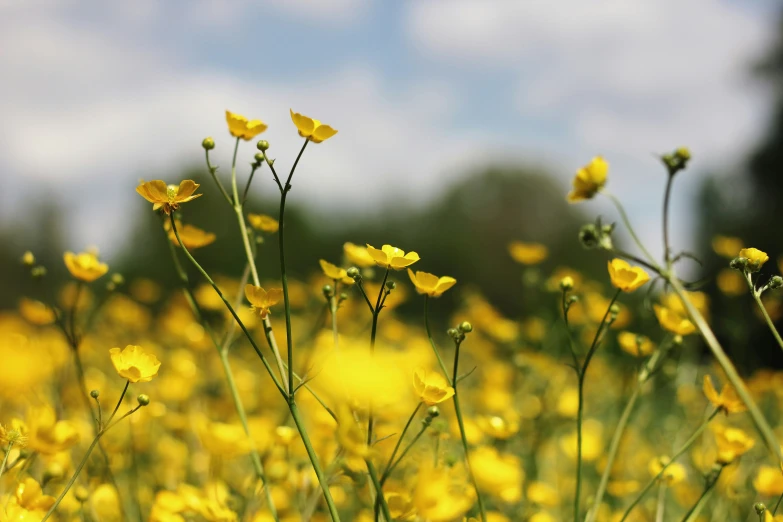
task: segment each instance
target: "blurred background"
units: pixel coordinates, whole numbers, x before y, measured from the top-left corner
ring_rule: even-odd
[[[18,263],[23,251],[32,250],[57,282],[65,277],[61,252],[97,246],[112,268],[128,277],[143,276],[176,286],[163,235],[148,204],[133,191],[141,178],[201,181],[204,196],[186,208],[186,219],[218,234],[218,241],[198,253],[208,269],[236,276],[244,265],[237,230],[204,166],[201,140],[210,134],[218,143],[212,159],[228,175],[232,143],[224,119],[225,108],[267,122],[271,156],[285,172],[301,144],[288,113],[290,107],[339,129],[335,139],[307,149],[294,180],[288,227],[290,271],[303,278],[316,269],[320,258],[339,262],[343,242],[390,244],[421,253],[420,269],[454,276],[467,288],[478,288],[509,317],[518,317],[526,306],[557,306],[524,299],[520,268],[507,254],[510,240],[545,242],[551,250],[542,270],[566,266],[601,275],[606,258],[581,249],[576,239],[579,226],[601,214],[606,222],[618,219],[602,197],[573,207],[564,201],[575,169],[601,154],[611,163],[608,188],[624,201],[641,235],[654,253],[661,254],[660,211],[665,173],[657,156],[684,145],[694,154],[688,170],[678,176],[673,203],[674,248],[692,251],[704,262],[682,267],[691,278],[713,277],[728,263],[710,250],[715,234],[732,235],[771,254],[770,274],[783,251],[783,210],[783,29],[778,1],[559,2],[460,1],[366,2],[358,0],[78,2],[48,0],[0,1],[0,180],[0,308],[15,307],[20,296],[35,292]],[[709,282],[714,316],[733,318],[715,327],[742,368],[783,363],[767,329],[755,318],[748,294],[728,298]],[[276,188],[267,170],[258,172],[247,209],[276,215]],[[252,141],[240,147],[240,181],[246,178],[255,148]],[[270,278],[279,272],[274,244],[260,266]],[[440,312],[446,316],[458,295],[447,294]]]

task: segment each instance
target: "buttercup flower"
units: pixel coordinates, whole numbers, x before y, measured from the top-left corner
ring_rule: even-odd
[[[169,215],[173,211],[177,210],[180,204],[189,202],[203,194],[194,194],[200,185],[191,180],[184,180],[178,185],[167,185],[162,179],[141,183],[136,189],[137,193],[153,204],[153,210],[155,211],[162,208],[165,214]]]
[[[338,131],[329,126],[321,124],[319,120],[310,118],[294,111],[290,109],[291,118],[298,130],[300,136],[306,138],[315,143],[320,143],[335,135]]]
[[[694,333],[696,329],[695,325],[688,319],[669,308],[661,306],[656,304],[657,305],[653,305],[654,312],[661,326],[668,331],[678,335],[688,335]]]
[[[84,252],[77,254],[70,252],[65,252],[64,257],[64,262],[66,267],[73,277],[85,282],[92,282],[99,278],[108,272],[108,265],[99,261],[96,253],[92,252]]]
[[[407,269],[409,277],[419,294],[425,294],[431,297],[440,297],[446,291],[452,287],[457,281],[453,278],[448,276],[438,277],[432,274],[420,271],[414,273],[411,269]]]
[[[769,259],[768,254],[755,248],[744,248],[739,251],[738,257],[742,257],[748,259],[748,268],[752,271],[758,271]]]
[[[229,129],[230,134],[235,137],[243,139],[247,141],[252,139],[259,134],[265,131],[269,127],[260,120],[249,120],[244,116],[226,110],[226,119]]]
[[[19,313],[24,319],[33,324],[42,326],[53,323],[56,318],[54,311],[44,303],[40,301],[22,297],[19,302]]]
[[[175,220],[175,225],[181,241],[188,250],[200,248],[209,245],[215,241],[216,235],[189,224],[182,224],[179,220]],[[168,232],[168,236],[172,243],[179,245],[176,235],[173,230],[169,221],[164,221],[164,227]]]
[[[511,257],[517,262],[524,265],[532,265],[539,264],[547,258],[548,254],[548,249],[545,245],[538,243],[526,243],[519,241],[513,241],[507,246]]]
[[[767,497],[776,497],[783,494],[783,475],[780,468],[766,465],[759,466],[759,468],[756,476],[753,481],[753,486],[760,495]]]
[[[128,345],[125,349],[115,348],[110,349],[111,360],[118,374],[132,383],[145,382],[151,381],[157,374],[161,364],[158,360],[155,355],[145,352],[142,347],[133,345]]]
[[[601,157],[597,156],[591,160],[589,164],[579,169],[573,181],[573,190],[569,193],[567,198],[569,202],[575,202],[591,198],[605,185],[609,166],[607,162]]]
[[[382,246],[382,249],[376,249],[367,243],[367,250],[369,254],[374,260],[377,265],[384,268],[391,268],[396,270],[400,270],[411,265],[420,259],[416,252],[408,252],[407,254],[402,250],[387,244]]]
[[[430,406],[438,404],[452,397],[455,393],[454,388],[449,385],[446,379],[442,374],[435,372],[428,372],[423,369],[419,368],[414,371],[413,385],[415,390],[421,401]]]
[[[740,238],[720,235],[716,235],[712,241],[712,247],[714,252],[719,255],[730,259],[737,257],[738,253],[743,247],[743,243]]]
[[[260,231],[270,233],[274,233],[278,231],[279,227],[279,222],[270,216],[262,214],[252,214],[248,214],[248,221],[252,227]]]
[[[618,343],[623,351],[633,356],[646,356],[651,354],[655,349],[655,344],[650,339],[645,336],[626,331],[624,331],[619,333],[617,337]]]
[[[370,267],[375,265],[375,260],[369,253],[366,247],[354,244],[350,242],[346,242],[343,247],[345,255],[349,263],[362,268]]]
[[[617,258],[608,261],[608,270],[612,284],[616,287],[624,292],[632,292],[634,291],[649,281],[650,277],[644,270],[639,267],[632,267],[627,261]]]
[[[713,431],[715,435],[718,448],[718,462],[722,464],[729,464],[754,447],[755,441],[743,431],[737,428],[715,425]]]
[[[79,434],[75,426],[71,422],[63,420],[57,421],[54,409],[48,406],[43,406],[28,410],[26,418],[28,428],[27,437],[27,445],[30,450],[47,455],[52,455],[66,450],[74,446],[79,441]]]
[[[337,280],[345,284],[353,284],[354,282],[353,278],[348,277],[346,270],[326,261],[322,259],[319,262],[323,272],[329,279]]]
[[[686,479],[687,474],[685,467],[679,463],[675,462],[668,465],[668,466],[659,480],[661,480],[670,486],[682,482]],[[649,471],[650,475],[655,476],[670,462],[670,458],[666,456],[661,456],[653,459],[649,464]]]
[[[28,439],[27,432],[27,426],[19,419],[12,419],[10,423],[6,425],[0,424],[0,449],[4,450],[8,448],[8,445],[19,448],[23,448],[27,446]]]
[[[28,521],[41,520],[55,503],[55,497],[44,495],[40,484],[34,479],[28,476],[18,485],[14,496],[9,498],[4,504],[1,515],[3,521],[16,521],[23,522]]]
[[[259,314],[262,319],[266,317],[270,311],[270,307],[278,303],[283,297],[282,289],[272,289],[267,292],[264,288],[252,285],[248,283],[245,287],[245,293],[246,297],[251,304],[251,310]]]
[[[736,394],[734,388],[727,383],[723,387],[720,393],[717,392],[709,375],[704,375],[703,392],[713,406],[721,410],[726,414],[745,411],[746,407]]]

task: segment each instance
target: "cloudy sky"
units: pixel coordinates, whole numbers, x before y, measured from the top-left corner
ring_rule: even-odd
[[[653,154],[688,144],[694,155],[693,168],[680,184],[675,219],[686,219],[684,204],[698,183],[698,173],[718,168],[729,175],[738,159],[764,130],[768,98],[749,70],[772,40],[777,14],[773,4],[761,1],[673,0],[542,1],[482,0],[429,1],[297,0],[278,1],[208,0],[105,2],[58,0],[0,0],[0,179],[0,217],[7,224],[24,218],[22,202],[31,197],[57,197],[68,210],[71,249],[95,244],[110,252],[121,240],[129,210],[143,203],[133,190],[139,178],[172,180],[182,165],[201,161],[200,139],[212,134],[218,143],[216,159],[226,166],[230,145],[224,122],[225,108],[267,121],[274,158],[288,166],[300,143],[288,116],[289,107],[327,122],[341,131],[334,139],[307,151],[295,196],[326,208],[333,200],[368,208],[390,194],[423,202],[473,167],[517,159],[549,166],[566,191],[576,168],[598,153],[611,161],[610,189],[628,202],[641,229],[657,239],[662,172]],[[254,151],[250,143],[243,149],[249,159]]]

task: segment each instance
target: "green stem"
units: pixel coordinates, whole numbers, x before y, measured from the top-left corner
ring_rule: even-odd
[[[388,505],[382,490],[382,485],[378,478],[377,470],[369,457],[365,459],[369,474],[369,475],[376,491],[376,509],[379,504],[382,513],[386,522],[393,522]]]
[[[42,519],[41,522],[45,522],[55,511],[72,486],[76,481],[80,473],[88,461],[90,455],[99,442],[105,431],[106,430],[99,432],[90,445],[67,485],[63,490],[54,503]]]
[[[7,447],[5,451],[5,454],[3,460],[1,465],[0,463],[0,477],[2,477],[6,467],[13,444],[13,442],[10,442]]]
[[[458,380],[458,366],[461,341],[455,341],[455,355],[453,369],[452,386],[454,389],[453,401],[455,412],[458,422],[467,470],[472,483],[473,483],[477,498],[481,520],[481,522],[487,522],[486,512],[482,496],[475,478],[471,465],[467,438],[457,390]]]
[[[619,522],[625,521],[635,507],[639,504],[646,494],[659,480],[664,474],[667,469],[695,443],[698,438],[706,428],[710,422],[721,410],[716,408],[705,421],[700,425],[686,442],[681,446],[679,450],[674,453],[667,463],[663,465],[661,469],[647,484],[640,492],[631,504],[625,511]]]
[[[674,175],[670,173],[668,176],[665,190],[663,206],[663,237],[664,261],[668,271],[671,269],[671,250],[669,236],[669,211],[672,187],[673,185]]]
[[[111,423],[112,419],[115,417],[116,413],[120,407],[129,387],[130,381],[131,380],[127,380],[123,390],[115,407],[112,413],[106,422],[107,425]]]
[[[413,447],[431,424],[425,422],[415,436],[403,450],[398,458],[389,466],[388,466],[386,471],[381,478],[381,485],[385,484],[386,480],[391,476],[391,474],[404,459],[407,454]]]
[[[745,277],[752,295],[762,313],[769,328],[781,349],[783,349],[783,339],[775,326],[762,301],[760,292],[755,289],[750,274],[745,273]]]
[[[682,522],[689,522],[696,519],[706,503],[709,494],[717,483],[719,477],[723,470],[722,466],[707,482],[703,491],[696,503],[691,508],[682,519]]]
[[[645,256],[652,265],[656,265],[654,257],[650,253],[644,246],[640,239],[637,235],[633,228],[622,204],[614,195],[607,191],[604,190],[600,192],[610,199],[618,211],[625,226],[638,248],[643,252]]]
[[[666,495],[667,488],[665,483],[661,482],[659,485],[659,491],[656,505],[655,518],[655,522],[663,522],[663,517],[665,509],[665,505]]]
[[[781,504],[782,501],[783,503],[783,494],[781,494],[781,495],[778,499],[772,512],[773,516],[776,515],[778,509]]]
[[[621,415],[612,438],[607,456],[606,463],[593,504],[595,506],[589,512],[585,522],[593,522],[597,516],[598,508],[602,502],[613,466],[620,444],[623,435],[628,423],[631,414],[640,395],[641,389],[641,383],[636,386]]]
[[[78,344],[78,338],[75,329],[75,319],[79,301],[84,284],[84,283],[78,280],[73,303],[71,307],[70,315],[69,320],[69,325],[71,334],[74,344]]]
[[[381,301],[383,297],[385,286],[390,270],[391,269],[387,266],[382,283],[381,284],[375,306],[373,310],[371,331],[370,346],[371,357],[374,357],[376,340],[378,319],[381,309]],[[372,445],[374,421],[373,402],[372,396],[369,397],[369,405],[367,437],[367,444]]]
[[[394,459],[409,428],[416,415],[420,409],[423,403],[419,402],[406,423],[388,460],[381,477],[381,486],[385,483],[386,478],[390,475],[392,466]]]
[[[217,185],[221,193],[229,204],[233,206],[233,203],[222,183],[217,176],[217,167],[213,167],[210,162],[209,155],[209,151],[205,149],[206,164],[207,162],[208,169],[213,179]]]
[[[303,443],[322,489],[327,506],[333,521],[340,522],[340,517],[330,491],[327,478],[324,473],[321,467],[317,456],[308,437],[298,406],[294,400],[292,395],[287,402],[293,419],[299,431]]]
[[[429,295],[425,294],[424,299],[424,319],[426,332],[431,346],[436,357],[440,367],[445,377],[448,378],[448,371],[442,359],[434,341],[431,332],[429,322],[428,303],[429,305]]]

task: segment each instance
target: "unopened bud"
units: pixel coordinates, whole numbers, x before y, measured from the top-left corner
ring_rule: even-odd
[[[744,257],[737,257],[732,260],[729,265],[732,269],[743,271],[747,268],[748,264],[748,259]]]
[[[458,330],[462,332],[463,333],[467,333],[472,332],[473,328],[472,324],[471,323],[467,321],[462,321],[458,326]]]
[[[572,277],[571,276],[567,276],[562,278],[560,282],[560,286],[561,290],[565,291],[569,291],[573,289],[574,285],[574,281]]]
[[[48,482],[51,480],[58,480],[64,477],[65,472],[64,468],[59,462],[53,462],[48,465],[44,471],[43,478],[44,483]]]
[[[32,267],[31,272],[30,272],[32,277],[38,279],[45,277],[47,273],[47,269],[43,266],[39,266]]]
[[[764,514],[767,509],[766,505],[760,502],[755,504],[754,505],[754,509],[757,514],[760,515]]]
[[[266,140],[261,140],[257,142],[257,149],[263,152],[269,149],[270,145],[268,141]]]
[[[327,284],[323,286],[322,291],[324,295],[326,298],[330,298],[332,296],[333,290],[332,286],[328,284]]]
[[[396,287],[396,283],[393,281],[387,281],[385,285],[388,290],[394,290]]]
[[[439,408],[438,407],[433,405],[429,408],[428,408],[427,412],[428,416],[434,418],[434,417],[438,417],[440,414]]]
[[[612,304],[609,309],[610,314],[614,316],[618,315],[620,313],[620,309],[619,305],[615,303],[616,304]]]
[[[202,142],[202,147],[207,151],[211,150],[215,148],[215,142],[213,138],[211,137],[206,137]]]
[[[35,258],[32,252],[30,251],[26,251],[21,258],[21,261],[24,266],[31,267],[35,264]]]
[[[150,399],[148,395],[144,394],[140,394],[139,396],[138,394],[137,400],[138,404],[143,407],[149,405],[150,401]]]
[[[359,269],[355,267],[350,267],[346,272],[348,277],[350,277],[354,279],[360,278],[361,276]]]
[[[575,295],[571,295],[567,297],[566,304],[570,306],[571,305],[579,301],[579,297]]]
[[[769,280],[768,287],[770,289],[777,289],[783,287],[783,277],[779,276],[774,276]]]
[[[254,156],[255,163],[260,166],[263,162],[264,161],[264,157],[263,153],[256,153]]]
[[[348,299],[348,294],[344,292],[341,292],[339,296],[339,300],[342,301],[344,301]]]
[[[95,389],[94,389],[90,391],[90,395],[93,399],[97,399],[99,396],[99,390]]]
[[[77,486],[74,490],[74,497],[78,502],[83,503],[87,501],[89,497],[89,491],[85,487],[81,486]]]
[[[455,328],[449,328],[447,331],[447,335],[448,335],[453,338],[456,339],[460,336],[460,332]]]
[[[123,276],[122,275],[118,273],[114,273],[111,277],[111,281],[116,285],[120,285],[124,284],[125,281]]]

